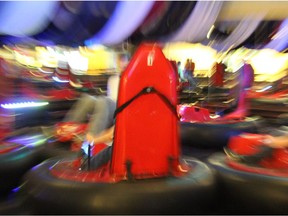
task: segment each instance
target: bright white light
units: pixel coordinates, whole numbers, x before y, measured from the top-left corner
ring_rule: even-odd
[[[38,68],[39,71],[46,74],[51,74],[55,72],[52,71],[46,71],[41,68]]]
[[[287,68],[288,60],[288,55],[286,54],[280,53],[275,50],[271,49],[263,49],[256,54],[258,55],[254,55],[251,59],[251,63],[255,71],[255,74],[267,74],[272,75],[280,72],[286,69]]]
[[[52,79],[57,82],[63,83],[67,83],[70,81],[68,80],[62,80],[57,77],[53,76]]]
[[[212,26],[207,34],[206,38],[207,37],[208,40],[210,37],[212,32],[215,28],[215,26],[213,24]]]
[[[267,86],[263,88],[264,89],[256,90],[256,92],[263,92],[271,88],[273,86]]]
[[[85,153],[87,156],[89,153],[88,149],[89,151],[89,145],[91,145],[91,147],[94,143],[95,142],[89,143],[88,141],[84,141],[81,148]]]
[[[79,50],[74,50],[76,51],[72,51],[67,55],[68,65],[74,70],[87,71],[88,69],[88,58],[80,54]]]
[[[1,104],[1,107],[7,109],[15,109],[20,108],[35,107],[44,106],[50,104],[47,102],[21,102],[19,103],[15,103]]]
[[[208,71],[212,66],[215,63],[217,55],[217,51],[213,49],[212,48],[198,43],[199,44],[185,43],[179,42],[177,43],[167,43],[163,50],[164,55],[169,59],[182,62],[181,63],[181,69],[184,69],[185,63],[187,59],[192,59],[195,64],[195,71]]]

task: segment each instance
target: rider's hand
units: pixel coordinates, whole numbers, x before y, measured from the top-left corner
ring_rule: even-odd
[[[86,140],[91,144],[93,144],[95,142],[95,138],[92,134],[88,133],[86,135]]]
[[[275,137],[270,135],[266,135],[262,141],[264,145],[266,145],[272,148],[284,148],[288,147],[288,136],[284,135],[285,136],[281,136]]]
[[[89,143],[93,143],[95,144],[100,143],[104,143],[109,142],[113,140],[114,132],[114,126],[112,126],[112,127],[108,129],[101,132],[100,134],[96,135],[92,135],[91,133],[87,133],[86,135],[86,139]]]

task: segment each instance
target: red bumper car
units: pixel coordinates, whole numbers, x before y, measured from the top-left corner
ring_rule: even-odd
[[[175,79],[175,74],[171,65],[157,45],[143,44],[138,50],[121,76],[118,99],[112,156],[110,162],[94,170],[80,170],[78,158],[54,159],[48,160],[32,169],[26,176],[20,192],[27,194],[28,198],[26,204],[31,206],[35,214],[160,214],[199,213],[208,212],[209,208],[213,203],[215,188],[214,176],[210,168],[202,162],[192,158],[181,158],[178,134],[178,120],[176,110],[177,99]]]
[[[208,158],[209,163],[213,166],[216,171],[219,181],[223,187],[223,193],[225,196],[226,205],[234,205],[234,212],[246,214],[286,214],[288,210],[287,206],[288,202],[288,150],[285,148],[272,148],[263,144],[268,141],[265,134],[253,134],[245,133],[231,138],[228,145],[225,149],[226,154],[218,153],[213,155]]]

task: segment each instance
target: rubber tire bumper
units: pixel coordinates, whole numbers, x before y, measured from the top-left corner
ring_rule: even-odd
[[[13,188],[18,187],[21,181],[21,177],[29,170],[34,166],[38,164],[42,161],[40,154],[41,149],[44,144],[45,136],[41,132],[41,128],[37,126],[38,127],[27,127],[16,130],[7,135],[1,142],[14,144],[18,142],[13,138],[18,138],[21,140],[21,136],[28,137],[32,137],[38,136],[38,145],[32,146],[27,143],[24,146],[19,140],[19,147],[11,151],[6,153],[0,154],[0,197],[5,197],[10,193]],[[32,139],[30,144],[36,143],[37,140]]]
[[[14,196],[15,193],[11,193],[8,197],[5,197],[5,199],[1,199],[0,202],[0,215],[32,215],[33,213],[28,209],[24,208],[23,203],[25,202],[26,198],[25,196],[18,194],[16,195],[18,196]]]
[[[231,136],[235,136],[240,134],[244,132],[254,133],[258,132],[259,128],[263,127],[265,123],[264,119],[259,117],[248,118],[244,121],[238,122],[236,123],[222,124],[219,121],[219,124],[203,123],[196,123],[180,122],[180,130],[181,144],[187,146],[195,147],[200,148],[206,148],[221,149],[228,144],[228,142]]]
[[[207,159],[208,163],[215,169],[218,183],[221,189],[218,196],[222,203],[222,209],[227,208],[225,213],[234,214],[287,214],[288,210],[288,178],[271,176],[241,171],[232,168],[226,165],[225,161],[226,155],[223,153],[215,153]]]
[[[65,157],[78,156],[80,151],[78,152],[71,151],[70,146],[71,146],[71,142],[60,142],[55,139],[53,142],[50,142],[49,140],[43,145],[39,151],[39,157],[41,161],[56,157]]]
[[[13,188],[17,187],[20,182],[22,176],[31,168],[37,163],[37,153],[33,148],[25,147],[27,146],[23,146],[18,148],[13,151],[3,154],[0,155],[0,193],[1,197],[7,195]]]
[[[38,214],[185,214],[194,214],[209,213],[214,204],[215,194],[215,176],[211,169],[204,163],[193,158],[186,158],[186,161],[193,165],[193,171],[188,175],[182,178],[170,177],[164,178],[126,181],[115,183],[89,183],[66,180],[58,178],[50,174],[49,168],[60,160],[51,159],[44,162],[28,172],[24,179],[24,183],[20,192],[26,194],[28,198],[25,205],[28,208],[33,208],[33,213]]]

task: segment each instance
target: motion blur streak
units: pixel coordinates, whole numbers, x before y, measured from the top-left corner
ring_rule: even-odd
[[[152,8],[155,1],[122,1],[117,4],[116,10],[112,16],[102,30],[93,37],[84,43],[88,46],[92,46],[95,44],[113,45],[118,44],[122,42],[128,38],[140,25],[144,20]]]
[[[278,51],[282,51],[287,48],[288,42],[288,19],[285,19],[282,23],[279,30],[274,36],[270,42],[264,47],[267,48],[273,49]]]
[[[222,5],[222,2],[218,1],[198,1],[190,16],[182,26],[168,41],[172,42],[179,41],[194,42],[198,42],[204,39],[209,31],[209,30],[214,23],[217,17]],[[199,31],[199,26],[201,26],[201,31]],[[203,20],[205,20],[204,24]]]
[[[0,33],[3,34],[17,36],[33,35],[42,31],[47,27],[50,22],[55,11],[56,7],[59,3],[56,1],[6,1],[4,2],[0,2]]]

